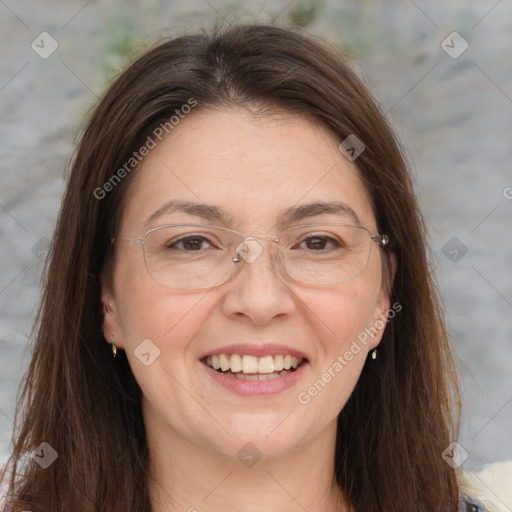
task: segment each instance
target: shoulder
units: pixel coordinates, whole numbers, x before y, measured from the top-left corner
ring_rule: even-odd
[[[499,512],[512,510],[512,461],[506,461],[486,465],[480,472],[473,472],[463,471],[459,476],[459,484],[461,492],[461,501],[459,507],[459,512]]]

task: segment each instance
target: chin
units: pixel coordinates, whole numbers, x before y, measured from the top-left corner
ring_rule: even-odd
[[[226,435],[222,437],[225,442],[219,443],[217,439],[210,441],[215,445],[215,449],[229,457],[235,457],[243,461],[245,456],[257,458],[276,458],[287,455],[296,450],[300,449],[301,444],[306,442],[305,435],[307,431],[311,431],[311,427],[307,428],[304,424],[300,427],[292,422],[293,412],[287,419],[283,420],[286,415],[272,415],[252,417],[250,424],[243,420],[237,421],[231,421],[227,428],[233,437]]]

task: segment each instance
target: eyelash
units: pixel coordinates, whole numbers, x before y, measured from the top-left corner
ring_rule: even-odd
[[[172,249],[176,248],[177,244],[185,242],[189,240],[199,240],[202,242],[206,242],[210,244],[211,246],[211,241],[204,237],[199,235],[189,235],[178,239],[178,240],[171,242],[167,243],[166,246],[167,248]]]
[[[327,242],[332,244],[336,247],[343,247],[343,244],[338,240],[332,237],[325,235],[310,235],[306,237],[300,242],[298,243],[302,244],[302,243],[312,239],[319,239],[323,241],[323,242]]]
[[[325,235],[310,235],[302,239],[298,244],[300,245],[305,242],[316,239],[325,242],[332,244],[335,247],[342,247],[345,245],[338,240],[332,237]],[[201,242],[205,242],[212,246],[211,241],[205,237],[200,235],[190,235],[181,238],[171,243],[167,243],[166,246],[167,248],[172,249],[176,248],[178,244],[186,242],[190,240],[198,240]],[[187,250],[185,249],[179,249],[182,250]]]

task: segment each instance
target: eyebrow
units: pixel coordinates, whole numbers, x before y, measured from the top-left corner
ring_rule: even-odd
[[[344,202],[336,201],[328,202],[314,202],[288,208],[283,211],[279,217],[278,224],[283,225],[294,223],[303,219],[323,214],[330,214],[350,218],[358,226],[362,225],[359,218],[353,208]],[[170,200],[163,205],[148,217],[144,224],[146,227],[154,220],[174,211],[181,212],[196,216],[208,221],[217,221],[227,225],[231,222],[233,217],[220,207],[203,203],[199,203],[188,201],[174,200]]]
[[[330,202],[315,202],[288,208],[282,214],[279,219],[279,224],[290,224],[309,217],[324,214],[338,215],[339,216],[348,217],[354,221],[356,225],[361,226],[361,223],[354,209],[344,202],[338,201],[332,201]]]
[[[203,203],[198,203],[189,201],[171,200],[162,205],[162,206],[148,217],[144,224],[145,227],[154,220],[166,214],[176,211],[181,212],[200,217],[209,221],[218,221],[225,224],[229,224],[233,217],[225,211],[216,206]]]

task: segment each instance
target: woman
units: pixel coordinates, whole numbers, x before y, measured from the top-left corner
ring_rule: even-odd
[[[127,68],[108,90],[92,114],[76,152],[54,238],[32,361],[24,384],[21,423],[11,460],[7,508],[34,511],[251,511],[260,510],[359,511],[436,511],[483,510],[480,503],[464,495],[455,470],[441,455],[457,437],[459,399],[455,375],[434,281],[425,256],[426,232],[401,153],[385,119],[358,78],[333,51],[296,32],[270,26],[247,26],[214,33],[183,36],[155,47]]]

